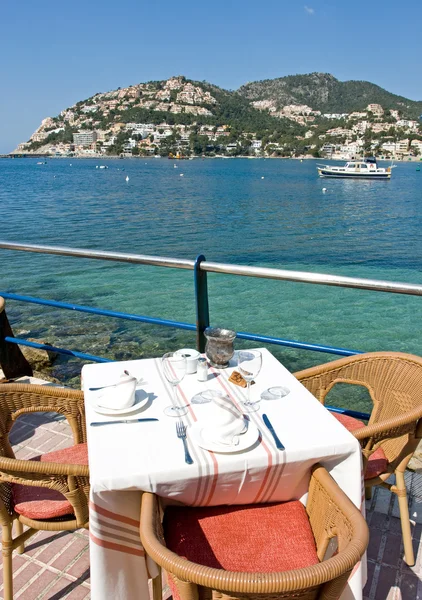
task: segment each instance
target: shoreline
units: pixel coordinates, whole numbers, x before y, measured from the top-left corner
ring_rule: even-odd
[[[14,154],[1,154],[0,159],[37,159],[42,158],[52,160],[140,160],[155,159],[171,160],[175,162],[189,160],[233,160],[237,159],[254,160],[292,160],[299,161],[308,160],[329,161],[348,162],[343,158],[335,158],[304,156],[295,157],[269,156],[197,156],[187,157],[183,159],[171,158],[164,156],[153,155],[147,156],[129,156],[109,155],[105,156],[101,155],[89,156],[55,156],[47,154],[26,154],[22,155]],[[413,156],[405,159],[389,158],[376,158],[380,162],[395,162],[399,163],[422,162],[422,157],[418,156]]]

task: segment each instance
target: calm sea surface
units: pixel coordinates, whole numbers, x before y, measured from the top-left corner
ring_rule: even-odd
[[[208,260],[410,282],[422,284],[422,174],[415,163],[399,163],[390,181],[319,180],[315,161],[276,160],[194,160],[175,163],[166,159],[92,160],[56,159],[39,166],[36,159],[0,160],[0,209],[2,240],[158,255],[192,259],[201,252]],[[209,281],[211,323],[234,329],[366,351],[397,350],[422,354],[422,298],[211,274]],[[2,268],[0,290],[104,308],[189,322],[195,322],[192,272],[0,250]],[[7,311],[15,332],[24,337],[41,338],[57,345],[118,359],[157,355],[168,349],[194,344],[194,336],[189,333],[7,301]],[[292,371],[335,358],[331,355],[269,347]],[[52,372],[72,384],[82,364],[62,357]],[[108,170],[95,168],[106,163]]]

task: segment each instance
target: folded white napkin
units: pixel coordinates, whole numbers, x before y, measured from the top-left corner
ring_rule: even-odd
[[[137,383],[137,379],[131,375],[122,374],[119,379],[114,385],[110,384],[113,387],[107,387],[100,391],[100,392],[96,399],[98,406],[105,408],[118,410],[132,407],[135,402],[135,392]]]
[[[240,412],[229,397],[222,394],[213,394],[213,403],[212,410],[208,411],[206,425],[201,432],[202,437],[205,441],[224,445],[237,446],[239,443],[239,436],[243,434],[247,431],[247,421]]]

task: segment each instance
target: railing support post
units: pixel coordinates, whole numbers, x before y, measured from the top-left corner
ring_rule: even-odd
[[[8,337],[13,337],[13,333],[5,312],[5,302],[4,298],[0,297],[0,365],[6,378],[10,379],[25,375],[32,376],[33,374],[32,368],[17,345],[8,343],[5,338]]]
[[[201,353],[205,351],[206,337],[205,339],[204,331],[209,325],[209,307],[207,281],[207,272],[201,270],[200,266],[201,262],[206,260],[204,255],[198,255],[195,261],[194,270],[195,297],[196,311],[196,340],[197,350]]]

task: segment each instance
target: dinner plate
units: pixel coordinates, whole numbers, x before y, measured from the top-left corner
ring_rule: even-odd
[[[204,427],[203,423],[197,422],[187,429],[187,435],[192,442],[204,449],[214,452],[227,454],[241,452],[247,450],[255,444],[259,437],[260,433],[256,426],[249,421],[246,433],[239,435],[239,445],[229,445],[216,443],[203,439],[202,434]]]
[[[123,415],[133,413],[144,408],[147,403],[149,399],[149,395],[143,390],[135,390],[135,402],[132,406],[127,408],[115,409],[101,406],[97,403],[99,399],[99,393],[94,393],[88,394],[86,400],[87,402],[94,410],[96,412],[103,415],[112,416]]]

